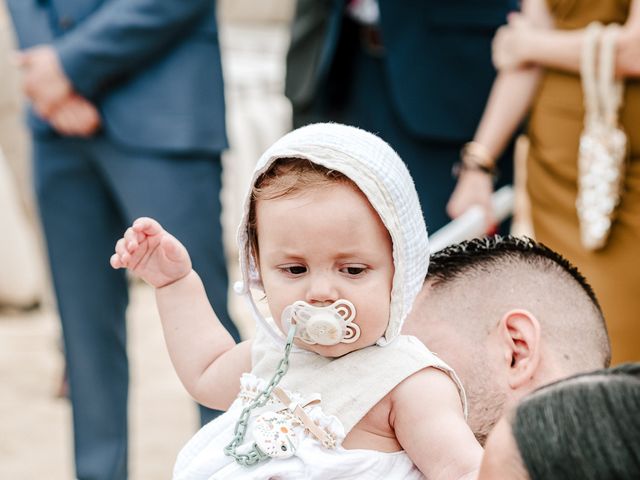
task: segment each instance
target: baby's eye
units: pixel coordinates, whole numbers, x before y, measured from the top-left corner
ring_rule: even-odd
[[[307,268],[305,266],[299,265],[290,265],[292,266],[287,266],[281,267],[281,270],[289,274],[294,275],[299,275],[303,274],[307,272]]]
[[[343,267],[340,271],[347,274],[351,276],[360,276],[366,272],[366,267],[362,266],[346,266],[348,267]]]

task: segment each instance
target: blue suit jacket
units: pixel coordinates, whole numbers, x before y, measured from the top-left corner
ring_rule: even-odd
[[[466,140],[472,138],[482,113],[495,76],[495,71],[491,62],[491,42],[497,28],[506,22],[507,13],[517,8],[516,2],[512,0],[401,0],[380,0],[380,22],[383,40],[387,53],[386,67],[396,108],[409,130],[418,135],[455,140]]]
[[[394,106],[408,131],[425,138],[462,141],[472,138],[484,108],[495,74],[491,61],[491,42],[497,28],[506,22],[507,12],[517,10],[517,0],[378,0],[380,11],[380,29],[386,52],[383,61]],[[345,0],[299,0],[297,14],[292,33],[292,47],[289,52],[286,92],[294,107],[304,109],[311,102],[327,77],[337,47]]]
[[[100,109],[106,134],[119,143],[132,147],[177,152],[188,150],[218,152],[226,147],[223,85],[215,11],[215,1],[209,0],[7,0],[21,49],[44,43],[51,43],[59,54],[63,68],[77,91],[95,104]],[[30,123],[36,134],[51,132],[50,127],[32,113]]]

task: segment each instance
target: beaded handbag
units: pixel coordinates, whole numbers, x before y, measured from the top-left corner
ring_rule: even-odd
[[[581,243],[589,250],[596,250],[605,247],[617,207],[620,201],[624,173],[627,148],[627,136],[618,123],[618,111],[622,100],[623,88],[622,81],[614,79],[615,53],[615,44],[619,28],[617,24],[611,24],[604,28],[599,23],[595,22],[587,26],[581,61],[581,76],[584,96],[585,110],[584,128],[580,138],[578,157],[578,192],[576,204],[580,227]]]

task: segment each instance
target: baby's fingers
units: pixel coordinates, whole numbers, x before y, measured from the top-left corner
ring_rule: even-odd
[[[148,251],[148,242],[144,242],[140,245],[136,238],[136,232],[129,228],[123,237],[117,241],[115,248],[115,253],[110,260],[110,264],[115,268],[127,268],[134,271],[144,256]]]
[[[151,218],[147,217],[140,217],[134,221],[132,227],[135,232],[143,234],[149,236],[156,235],[162,233],[163,229],[161,225],[155,220]]]
[[[124,238],[124,244],[126,249],[129,253],[133,254],[139,245],[139,242],[144,239],[144,235],[140,233],[135,231],[131,226],[125,231]],[[141,237],[143,238],[139,238],[139,234]]]
[[[148,241],[145,241],[139,244],[133,239],[128,245],[128,249],[129,255],[127,259],[127,267],[132,270],[136,270],[145,256],[149,252],[150,246]]]
[[[110,263],[113,268],[127,268],[127,261],[130,255],[126,250],[125,245],[125,241],[123,237],[117,241],[115,248],[115,252],[110,259]]]
[[[110,265],[115,269],[125,268],[125,266],[122,262],[119,255],[115,252],[110,258]]]

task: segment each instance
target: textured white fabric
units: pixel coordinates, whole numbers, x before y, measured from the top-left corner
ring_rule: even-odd
[[[258,464],[252,467],[244,467],[234,462],[232,458],[224,455],[223,449],[233,437],[236,420],[239,416],[244,405],[242,399],[238,397],[227,412],[205,426],[187,443],[178,456],[174,470],[174,480],[264,480],[268,479],[289,480],[395,480],[420,480],[425,479],[404,451],[390,453],[361,449],[347,450],[341,447],[334,449],[326,449],[315,438],[303,434],[302,429],[297,429],[302,439],[294,456],[286,459],[273,459]],[[341,441],[345,437],[340,425],[335,418],[325,415],[317,405],[306,409],[309,415],[317,424],[331,432]],[[243,394],[265,388],[265,383],[251,374],[245,374],[241,381]],[[250,422],[247,445],[252,442]]]
[[[318,440],[299,429],[297,433],[302,439],[294,456],[286,459],[272,459],[249,468],[240,466],[222,452],[233,438],[235,425],[246,402],[265,388],[283,354],[281,345],[274,341],[259,323],[253,344],[252,355],[252,373],[243,375],[241,382],[241,392],[228,411],[202,428],[185,446],[178,456],[174,470],[174,480],[250,480],[262,480],[272,478],[283,480],[311,479],[324,480],[368,479],[373,480],[401,479],[408,480],[424,478],[404,451],[388,453],[365,449],[347,450],[340,446],[344,438],[365,414],[399,383],[413,373],[427,367],[437,368],[448,374],[459,390],[466,417],[466,402],[462,386],[454,371],[414,337],[401,335],[386,347],[372,346],[356,351],[337,359],[331,359],[294,347],[290,356],[290,369],[278,385],[286,390],[292,400],[305,405],[304,399],[320,399],[320,403],[304,407],[307,414],[321,427],[332,434],[339,446],[335,449],[326,449]],[[277,410],[277,400],[273,398],[263,409],[252,412],[243,446],[253,445],[252,430],[256,417],[266,409]]]
[[[441,370],[450,377],[458,389],[465,417],[467,413],[466,396],[461,382],[452,368],[430,350],[414,336],[400,335],[384,348],[376,345],[357,350],[339,358],[328,358],[294,346],[290,355],[290,369],[282,379],[280,385],[285,388],[307,396],[314,394],[320,394],[322,411],[339,419],[346,434],[381,400],[400,383],[413,374],[425,368],[432,367]],[[264,328],[258,325],[252,348],[252,374],[267,380],[272,377],[283,354],[282,346],[272,340]],[[271,323],[272,319],[266,319]]]
[[[358,128],[332,123],[324,123],[306,126],[285,135],[266,151],[258,161],[245,200],[243,217],[238,231],[237,240],[240,256],[240,268],[243,280],[239,293],[250,296],[249,286],[258,286],[258,274],[252,259],[248,238],[247,226],[252,187],[259,176],[266,171],[275,160],[282,158],[302,158],[342,173],[352,180],[366,196],[390,233],[392,239],[395,270],[391,299],[390,320],[383,339],[379,341],[380,346],[387,344],[399,335],[403,323],[423,283],[427,271],[429,250],[427,232],[413,181],[404,163],[391,147],[377,136]],[[258,319],[267,325],[255,309]]]

